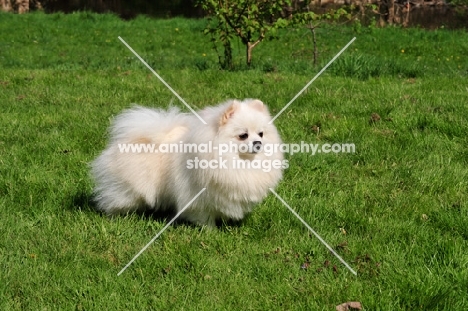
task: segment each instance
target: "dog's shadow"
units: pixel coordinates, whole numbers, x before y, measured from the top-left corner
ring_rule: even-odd
[[[69,210],[90,213],[95,213],[107,218],[111,219],[115,217],[126,217],[126,215],[109,216],[98,209],[92,194],[81,191],[73,195],[69,206]],[[175,208],[171,208],[163,210],[147,208],[143,208],[142,210],[131,213],[127,215],[135,214],[142,219],[152,220],[167,223],[177,215]],[[222,230],[231,227],[240,227],[243,221],[226,220],[220,219],[216,221],[216,227]],[[182,226],[187,226],[195,228],[199,228],[201,226],[198,226],[181,218],[177,218],[172,225],[175,227]]]
[[[98,209],[96,202],[94,199],[92,194],[81,191],[72,196],[71,203],[69,207],[70,210],[83,212],[88,213],[94,213],[110,219],[117,217],[126,217],[125,213],[124,215],[119,215],[109,216],[104,212]],[[132,213],[126,214],[129,215],[134,214],[143,219],[151,219],[157,221],[166,222],[171,220],[176,214],[172,209],[164,210],[153,210],[148,208],[144,208],[140,211],[136,211]],[[178,225],[180,221],[178,222],[174,222],[174,224]]]
[[[95,202],[93,200],[92,195],[83,191],[80,191],[72,195],[71,202],[68,207],[69,210],[74,211],[91,212],[95,212],[97,211]]]

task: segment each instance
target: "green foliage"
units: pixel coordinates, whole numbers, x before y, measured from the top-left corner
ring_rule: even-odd
[[[324,13],[316,13],[312,11],[305,11],[294,14],[293,15],[291,23],[293,25],[299,25],[297,26],[306,25],[312,27],[316,27],[319,23],[324,21],[331,22],[335,22],[345,18],[349,20],[352,16],[347,10],[346,8],[340,8],[336,9],[332,9]]]
[[[399,62],[393,59],[379,59],[372,55],[356,54],[352,55],[344,55],[335,61],[330,68],[331,73],[337,76],[348,77],[352,77],[360,79],[366,79],[384,76],[399,76],[405,78],[412,78],[424,76],[424,71],[417,63],[409,64],[405,62]],[[385,62],[385,66],[381,65]]]
[[[303,41],[308,29],[279,29],[282,40],[266,40],[256,49],[256,60],[248,70],[219,71],[216,56],[201,33],[207,21],[187,19],[152,20],[141,16],[127,23],[112,15],[84,14],[0,14],[0,199],[0,310],[332,310],[345,301],[361,301],[364,310],[468,310],[468,258],[468,137],[465,130],[468,123],[468,33],[460,31],[363,27],[352,46],[339,59],[275,121],[284,142],[318,143],[354,142],[356,154],[323,154],[299,153],[285,156],[290,162],[277,191],[359,274],[354,278],[273,195],[268,197],[239,225],[225,225],[213,230],[181,224],[168,228],[119,278],[116,273],[166,224],[166,219],[137,215],[109,218],[93,210],[89,164],[105,147],[108,127],[114,116],[135,104],[165,109],[174,97],[116,38],[121,35],[192,107],[200,108],[232,98],[260,98],[275,115],[317,72],[310,62],[310,45]],[[324,23],[316,31],[324,65],[355,33],[352,27],[333,27]],[[416,77],[411,79],[405,68],[417,67]],[[233,60],[243,59],[233,49]],[[176,101],[172,105],[186,111],[184,106]]]
[[[274,1],[262,0],[243,0],[239,1],[223,0],[202,0],[197,3],[209,14],[210,21],[204,33],[211,35],[214,45],[219,40],[222,44],[224,51],[224,58],[220,58],[220,64],[222,68],[233,69],[232,56],[232,42],[234,37],[238,37],[245,46],[246,50],[246,62],[250,66],[252,49],[259,43],[264,40],[268,32],[279,28],[284,27],[288,24],[281,16],[284,6],[290,4],[290,0],[278,0]]]
[[[312,36],[313,50],[313,61],[314,65],[317,65],[318,60],[317,39],[316,34],[316,30],[320,25],[321,23],[325,22],[329,24],[335,23],[342,20],[344,18],[350,20],[352,16],[347,10],[346,8],[331,9],[323,13],[316,13],[310,10],[310,6],[312,1],[305,1],[302,8],[297,11],[292,17],[288,24],[292,27],[304,27],[308,28],[311,32]]]

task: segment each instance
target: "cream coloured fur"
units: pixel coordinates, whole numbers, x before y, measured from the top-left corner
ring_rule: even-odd
[[[242,150],[238,152],[234,149],[220,155],[220,144],[229,144],[241,147],[244,143],[251,147],[255,144],[280,144],[281,140],[274,125],[268,124],[271,118],[265,105],[259,100],[247,99],[243,101],[231,100],[218,106],[206,108],[198,112],[208,125],[203,124],[195,115],[182,113],[175,109],[167,111],[138,107],[125,111],[115,119],[110,132],[110,141],[107,147],[92,164],[92,172],[95,182],[95,198],[98,208],[108,214],[120,214],[147,209],[165,209],[174,208],[179,212],[203,188],[207,188],[180,217],[200,225],[214,225],[217,218],[239,220],[252,211],[253,205],[260,202],[267,196],[269,188],[275,188],[282,176],[282,168],[273,168],[269,171],[261,168],[239,168],[240,161],[246,164],[265,161],[284,162],[282,153],[276,152],[268,156],[263,151],[255,152]],[[162,152],[144,153],[121,152],[118,144],[153,144],[158,148],[165,144],[187,144],[206,145],[211,142],[213,149],[211,153],[198,151],[166,153]],[[197,159],[205,163],[219,164],[214,168],[194,168]]]

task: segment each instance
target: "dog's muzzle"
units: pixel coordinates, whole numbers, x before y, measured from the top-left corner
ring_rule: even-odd
[[[257,153],[261,151],[262,149],[262,142],[260,141],[253,141],[252,146],[252,153]]]

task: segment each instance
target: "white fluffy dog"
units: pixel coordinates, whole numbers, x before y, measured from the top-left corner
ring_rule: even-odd
[[[265,152],[267,146],[279,145],[281,141],[276,128],[270,122],[271,118],[265,105],[259,100],[247,99],[243,101],[231,100],[219,106],[205,108],[197,113],[207,122],[206,126],[194,114],[180,113],[176,108],[168,111],[138,107],[125,111],[115,119],[110,132],[110,141],[106,149],[92,164],[92,174],[95,180],[95,198],[98,208],[108,214],[125,214],[133,211],[174,209],[179,213],[203,188],[207,189],[181,214],[181,218],[197,224],[214,226],[217,219],[234,220],[241,220],[247,213],[251,212],[254,204],[262,201],[267,195],[270,188],[275,188],[282,176],[282,170],[288,166],[281,152]]]

